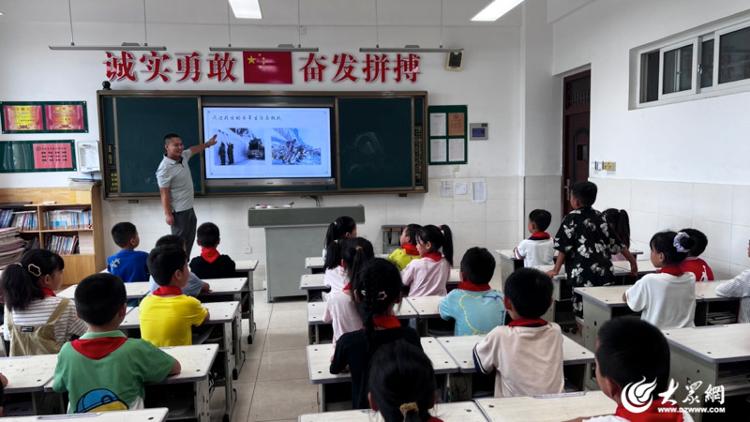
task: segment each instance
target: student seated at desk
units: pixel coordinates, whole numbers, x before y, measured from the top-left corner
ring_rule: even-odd
[[[453,264],[453,251],[452,234],[450,228],[446,225],[440,226],[428,225],[422,227],[417,233],[417,249],[420,254],[420,258],[411,261],[401,273],[403,284],[409,289],[408,297],[414,297],[436,295],[444,297],[447,293],[447,282],[450,276],[450,271]]]
[[[227,278],[234,276],[236,266],[234,261],[227,255],[223,255],[218,252],[217,247],[220,242],[220,232],[218,226],[212,223],[208,222],[200,225],[197,230],[197,243],[201,248],[201,252],[200,256],[194,257],[190,263],[190,268],[193,273],[202,279]]]
[[[598,333],[597,349],[595,353],[596,369],[596,379],[601,391],[618,404],[614,415],[600,416],[586,419],[580,418],[574,421],[601,422],[619,422],[642,421],[667,422],[673,421],[692,422],[690,414],[669,401],[665,401],[659,395],[670,389],[670,351],[666,338],[659,329],[648,323],[633,317],[624,317],[611,320],[602,325]],[[648,391],[648,386],[655,384],[649,397],[640,398],[643,404],[651,400],[651,405],[637,413],[632,413],[623,405],[621,395],[624,389],[630,387],[634,389],[640,386],[643,391]],[[641,403],[630,403],[639,407]]]
[[[331,287],[331,291],[341,291],[347,283],[346,276],[346,271],[341,265],[341,241],[348,239],[352,239],[357,237],[357,228],[355,220],[348,216],[341,216],[329,225],[325,239],[325,249],[323,250],[324,264],[324,284]]]
[[[355,300],[361,304],[365,314],[364,329],[344,334],[337,341],[333,358],[330,367],[330,373],[335,374],[343,372],[348,368],[351,373],[352,409],[368,409],[367,397],[368,388],[368,374],[370,367],[370,358],[381,346],[402,339],[421,349],[420,337],[414,329],[402,326],[394,313],[394,306],[401,303],[403,287],[399,273],[395,265],[384,259],[376,258],[366,264],[357,278],[354,287]]]
[[[610,234],[608,225],[601,213],[593,208],[597,196],[598,188],[593,182],[576,182],[571,189],[570,204],[573,210],[564,218],[554,240],[556,249],[559,253],[556,259],[553,269],[547,273],[552,277],[557,276],[564,263],[567,279],[574,287],[589,287],[614,284],[613,265],[611,259],[612,254],[621,253],[629,261],[632,275],[637,275],[637,262],[631,253]],[[582,304],[579,296],[575,293],[572,297],[573,309],[576,315],[582,316]]]
[[[196,297],[203,293],[209,292],[210,288],[209,284],[204,282],[193,273],[189,271],[188,278],[188,282],[182,290],[185,295]],[[154,247],[171,246],[186,250],[184,241],[181,237],[174,235],[165,235],[158,239]],[[152,293],[160,287],[159,283],[155,279],[152,272],[149,281],[149,289]]]
[[[531,235],[528,239],[524,239],[514,250],[514,256],[518,259],[524,259],[524,267],[533,267],[541,265],[552,265],[554,257],[554,243],[550,236],[546,231],[551,222],[551,215],[548,211],[540,209],[534,209],[529,215],[527,227]]]
[[[602,214],[608,226],[610,236],[614,238],[616,243],[629,250],[630,246],[630,233],[629,216],[625,209],[610,208],[603,211]],[[611,261],[624,261],[626,257],[621,253],[612,254]]]
[[[147,262],[148,253],[134,250],[138,247],[140,241],[136,226],[129,222],[121,222],[116,224],[112,228],[111,233],[113,240],[122,250],[107,258],[107,268],[108,272],[119,277],[125,282],[146,281],[149,277]]]
[[[513,320],[506,326],[496,327],[474,347],[474,362],[478,372],[485,374],[496,373],[494,397],[502,397],[530,396],[562,393],[564,388],[563,365],[563,340],[560,325],[540,319],[552,303],[553,286],[550,277],[536,269],[522,268],[511,274],[506,281],[503,289],[505,296],[505,307]]]
[[[393,251],[388,257],[387,259],[396,265],[400,272],[413,260],[419,258],[420,254],[416,247],[417,243],[416,237],[417,233],[421,228],[421,226],[417,224],[409,224],[402,228],[399,240],[401,246]]]
[[[695,276],[697,282],[708,281],[714,281],[715,279],[712,269],[704,260],[698,257],[706,250],[708,242],[706,235],[702,232],[696,229],[687,228],[680,231],[686,233],[694,240],[694,245],[688,252],[688,256],[681,264],[682,270],[686,272],[692,272]]]
[[[724,297],[742,297],[738,315],[738,323],[750,323],[750,269],[744,271],[729,281],[717,285],[715,289],[717,295]],[[750,241],[748,244],[747,255],[750,259]]]
[[[385,422],[400,422],[404,421],[423,422],[441,422],[443,421],[430,415],[429,409],[433,408],[435,404],[436,381],[432,362],[420,348],[402,340],[381,346],[373,356],[369,376],[370,382],[368,399],[371,408],[381,414]]]
[[[459,285],[440,301],[439,310],[441,318],[445,320],[455,320],[454,336],[468,335],[482,335],[486,334],[496,327],[504,324],[505,312],[502,296],[498,291],[491,289],[489,283],[493,276],[496,264],[493,255],[485,248],[474,247],[467,250],[462,259],[460,271],[462,280]]]
[[[342,291],[332,291],[327,298],[323,321],[327,323],[332,323],[333,331],[333,344],[345,333],[363,329],[362,320],[353,297],[351,280],[355,280],[365,264],[374,258],[374,253],[372,245],[369,241],[363,238],[341,240],[341,253],[342,257],[341,266],[347,273],[347,282]]]
[[[62,348],[58,357],[52,388],[57,392],[68,392],[69,404],[67,413],[78,413],[140,409],[144,407],[144,384],[163,381],[168,375],[177,374],[181,371],[180,363],[171,356],[145,341],[138,339],[129,339],[118,329],[126,314],[126,292],[123,282],[116,276],[104,272],[90,276],[81,281],[75,292],[75,300],[79,315],[88,325],[88,332],[79,339],[66,343]]]
[[[192,327],[202,325],[208,318],[208,310],[195,298],[183,294],[182,288],[187,284],[189,275],[186,252],[182,249],[174,246],[162,246],[153,249],[149,255],[148,264],[150,272],[161,287],[157,289],[143,299],[140,305],[140,325],[142,338],[158,347],[188,345],[192,345]]]
[[[11,312],[5,312],[5,324],[3,328],[3,334],[6,341],[10,341],[9,356],[22,356],[58,353],[63,344],[74,336],[79,336],[86,332],[86,324],[77,316],[74,302],[69,299],[57,297],[54,292],[60,289],[63,279],[64,260],[60,255],[45,249],[32,249],[23,254],[20,263],[7,266],[3,272],[0,287],[6,308]]]
[[[673,328],[694,327],[695,301],[695,276],[690,272],[683,272],[680,265],[695,242],[689,235],[683,232],[677,233],[670,231],[655,233],[650,242],[651,253],[650,257],[653,265],[661,269],[659,273],[645,275],[624,293],[624,299],[631,310],[642,313],[640,318],[663,330]]]

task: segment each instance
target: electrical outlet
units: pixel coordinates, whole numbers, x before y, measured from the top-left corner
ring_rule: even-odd
[[[602,163],[602,167],[604,171],[613,172],[617,171],[616,170],[616,162],[613,162],[605,161],[603,162]]]

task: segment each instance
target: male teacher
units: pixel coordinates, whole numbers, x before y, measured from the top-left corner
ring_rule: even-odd
[[[167,224],[171,227],[171,234],[181,237],[184,241],[189,258],[196,234],[197,219],[193,209],[194,197],[193,182],[190,169],[187,162],[194,154],[198,154],[217,143],[216,135],[212,136],[207,142],[185,149],[182,140],[179,135],[171,133],[164,136],[165,154],[156,172],[157,181]]]

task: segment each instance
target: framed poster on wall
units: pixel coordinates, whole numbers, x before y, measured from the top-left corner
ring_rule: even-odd
[[[467,123],[467,106],[463,105],[453,106],[430,106],[428,111],[429,115],[429,165],[462,164],[467,164],[468,160]]]
[[[76,160],[73,140],[46,140],[44,141],[0,141],[0,173],[40,172],[61,171],[76,171]]]
[[[86,101],[48,101],[46,102],[4,102],[0,103],[2,110],[2,118],[0,122],[3,133],[84,133],[88,132]]]

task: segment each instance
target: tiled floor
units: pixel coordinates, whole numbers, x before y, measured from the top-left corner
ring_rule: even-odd
[[[317,388],[309,382],[304,348],[307,344],[307,314],[304,300],[267,304],[266,291],[257,291],[255,295],[255,321],[257,329],[254,343],[250,345],[244,344],[247,360],[235,385],[237,392],[237,400],[232,422],[295,421],[300,414],[317,412]],[[224,403],[222,390],[217,389],[212,398],[212,421],[221,421]],[[246,338],[248,327],[243,320],[243,338]]]

